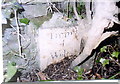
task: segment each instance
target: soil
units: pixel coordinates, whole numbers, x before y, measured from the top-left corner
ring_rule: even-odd
[[[73,70],[69,68],[70,65],[73,60],[76,56],[71,56],[68,58],[69,57],[63,58],[65,59],[60,62],[55,64],[48,65],[50,66],[46,67],[48,68],[43,71],[45,73],[46,73],[51,80],[76,80],[77,76],[77,73]]]

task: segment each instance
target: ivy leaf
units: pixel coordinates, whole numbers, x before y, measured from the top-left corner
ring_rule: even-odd
[[[5,80],[5,82],[7,82],[11,80],[11,79],[16,73],[17,72],[16,63],[11,62],[13,63],[8,63],[7,68],[7,73],[4,75],[6,75]]]
[[[101,58],[100,61],[102,63],[103,67],[108,64],[109,64],[109,60],[107,59]]]
[[[120,54],[120,52],[114,52],[110,55],[113,57],[114,57],[118,58],[119,54]]]
[[[79,72],[80,67],[77,66],[73,69],[77,72]]]
[[[78,74],[78,75],[82,75],[84,71],[84,69],[82,68],[80,68]]]
[[[20,19],[20,22],[25,24],[29,24],[30,20],[26,18],[22,18],[24,19]]]
[[[106,52],[107,46],[103,46],[100,50],[100,52]]]
[[[74,69],[77,73],[78,75],[77,80],[83,80],[82,73],[83,75],[84,69],[77,66],[77,67],[74,68]]]
[[[77,66],[77,67],[74,68],[74,69],[77,73],[78,75],[82,75],[84,71],[84,69]]]

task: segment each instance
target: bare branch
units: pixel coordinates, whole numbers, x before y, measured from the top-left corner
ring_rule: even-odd
[[[19,32],[20,29],[18,23],[17,16],[17,12],[18,11],[14,10],[15,15],[15,19],[17,28],[17,36],[19,49],[19,56],[23,57],[22,56],[22,48],[21,44],[20,35],[19,36],[20,30]]]
[[[76,5],[76,0],[74,0],[73,7],[74,12],[77,19],[79,22],[81,20],[77,12]]]

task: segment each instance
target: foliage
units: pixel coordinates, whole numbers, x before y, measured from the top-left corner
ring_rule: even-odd
[[[82,73],[83,75],[84,69],[77,66],[76,68],[75,66],[74,70],[77,72],[78,76],[77,80],[83,80]]]
[[[85,10],[85,3],[81,1],[79,2],[77,2],[77,7],[76,8],[80,18],[84,18],[84,15],[82,14]],[[69,15],[68,18],[73,18],[74,13],[73,6],[69,5],[68,7],[69,11]]]
[[[100,52],[106,52],[107,46],[103,46],[100,50]]]
[[[12,77],[16,74],[17,70],[16,63],[14,62],[9,62],[7,66],[7,73],[4,75],[6,75],[5,79],[5,83],[6,82],[10,81]]]
[[[100,61],[102,63],[103,67],[108,64],[109,64],[109,60],[107,59],[101,58]]]
[[[25,24],[29,24],[30,20],[26,18],[22,18],[24,19],[20,19],[20,22]]]
[[[120,55],[119,49],[116,49],[116,46],[111,46],[111,45],[103,46],[102,48],[100,48],[100,52],[99,55],[104,55],[104,57],[99,57],[99,58],[97,58],[97,63],[100,62],[102,65],[103,66],[103,70],[105,68],[106,69],[106,67],[105,67],[107,64],[113,64],[114,63],[116,65],[116,67],[119,67],[120,65],[118,60],[119,60],[119,55]],[[117,75],[119,75],[120,73],[119,70],[117,72],[114,72],[115,74],[112,76],[108,78],[107,79],[116,79]],[[106,79],[106,78],[102,78],[102,79]],[[113,73],[113,72],[112,72]]]
[[[111,56],[114,57],[118,58],[118,57],[120,54],[120,52],[116,52],[116,51],[112,53]]]
[[[84,2],[80,2],[77,8],[78,11],[82,11],[85,7],[85,3]]]
[[[85,7],[85,3],[81,1],[82,2],[78,3],[77,10],[80,18],[84,18],[85,16],[84,17]]]

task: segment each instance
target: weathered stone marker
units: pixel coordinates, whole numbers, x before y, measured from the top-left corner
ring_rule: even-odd
[[[39,49],[40,61],[40,66],[41,70],[43,70],[49,65],[60,61],[65,57],[72,55],[78,55],[80,51],[80,40],[81,42],[80,34],[78,30],[78,28],[76,25],[75,27],[65,28],[53,28],[43,29],[43,28],[41,29],[40,27],[37,40],[38,41],[38,45],[37,45]]]

